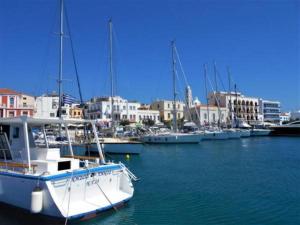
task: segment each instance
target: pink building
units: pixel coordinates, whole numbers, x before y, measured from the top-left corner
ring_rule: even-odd
[[[22,94],[10,89],[4,88],[0,88],[0,118],[13,117],[21,116],[22,115],[33,116],[34,112],[34,110],[35,100],[33,96]]]

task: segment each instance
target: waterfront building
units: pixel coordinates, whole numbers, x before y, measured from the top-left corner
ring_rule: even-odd
[[[157,100],[153,102],[152,102],[150,106],[151,109],[154,110],[158,110],[161,122],[165,122],[170,121],[173,119],[173,101],[167,100]],[[176,104],[177,115],[177,119],[179,120],[184,118],[184,111],[185,105],[184,103],[180,101],[176,101],[175,106]]]
[[[88,103],[87,101],[86,116],[90,119],[97,119],[108,122],[111,121],[112,115],[111,116],[113,110],[113,119],[116,121],[127,120],[129,120],[129,122],[136,122],[137,120],[137,111],[141,104],[139,102],[133,101],[129,101],[119,96],[114,96],[112,101],[111,102],[111,97],[96,97],[92,98]],[[113,109],[112,111],[111,109],[113,103]]]
[[[158,110],[154,110],[150,109],[150,105],[142,105],[142,106],[138,108],[137,113],[137,121],[135,122],[142,123],[148,121],[153,121],[155,124],[160,122],[160,112]]]
[[[36,103],[36,111],[34,115],[34,117],[39,118],[52,118],[57,117],[57,113],[59,104],[59,96],[56,94],[53,94],[49,95],[44,95],[37,97],[36,98],[35,105]]]
[[[221,125],[225,125],[227,121],[225,120],[228,116],[228,111],[226,107],[218,107],[214,105],[207,105],[209,106],[202,104],[195,104],[185,112],[187,112],[186,118],[191,118],[192,121],[199,126],[216,125],[220,124]]]
[[[193,103],[192,91],[189,85],[188,87],[187,85],[186,90],[185,97],[186,103],[186,107],[188,108],[192,107]]]
[[[58,116],[59,100],[59,96],[55,93],[51,93],[53,94],[46,94],[35,98],[35,107],[36,109],[34,115],[35,118],[54,118]],[[77,103],[73,103],[73,101],[71,101],[67,103],[63,99],[63,105],[61,109],[61,113],[63,118],[70,119],[68,118],[82,119],[83,117],[83,109],[81,109]]]
[[[22,115],[33,116],[34,112],[34,105],[35,100],[34,97],[26,94],[20,93],[16,91],[6,88],[0,88],[0,118],[13,117],[21,116]]]
[[[279,123],[280,121],[281,106],[279,101],[273,101],[261,99],[259,99],[259,110],[263,117],[264,122]]]
[[[216,92],[212,92],[208,94],[209,102],[210,105],[220,106],[221,107],[225,107],[228,111],[227,117],[226,119],[230,124],[235,117],[239,120],[243,120],[248,122],[249,123],[255,123],[262,120],[262,116],[260,115],[259,108],[259,99],[254,97],[248,97],[243,95],[239,92],[225,92],[220,91]]]
[[[70,118],[79,119],[84,119],[83,109],[78,106],[80,105],[76,104],[73,104],[71,108],[70,109]]]
[[[291,118],[291,113],[289,112],[282,112],[284,113],[280,113],[280,121],[281,125],[283,123],[289,122]]]

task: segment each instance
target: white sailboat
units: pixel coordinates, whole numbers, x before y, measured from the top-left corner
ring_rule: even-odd
[[[123,139],[116,137],[115,133],[116,131],[116,127],[115,112],[114,107],[116,106],[114,103],[114,79],[113,58],[113,26],[112,21],[110,18],[108,25],[109,23],[109,53],[110,65],[109,67],[111,83],[111,98],[110,96],[111,104],[111,121],[112,137],[105,137],[99,138],[100,143],[101,141],[101,146],[102,146],[105,153],[122,154],[140,154],[143,148],[143,144],[142,143],[138,141],[134,141],[127,139]]]
[[[6,118],[0,119],[0,125],[1,129],[0,138],[0,185],[1,189],[0,196],[0,201],[29,211],[53,217],[69,219],[81,219],[86,218],[108,209],[117,207],[132,198],[134,190],[131,180],[136,178],[122,163],[106,163],[99,141],[97,144],[99,156],[95,157],[74,156],[73,149],[68,133],[67,125],[71,123],[74,124],[82,123],[91,125],[93,129],[93,133],[96,134],[95,121],[81,120],[66,120],[58,118],[50,119],[36,119],[23,116],[15,118]],[[60,149],[48,147],[47,137],[45,139],[46,147],[37,147],[33,141],[32,128],[37,127],[44,129],[45,126],[50,124],[57,125],[65,125],[69,146],[69,155],[63,157],[60,154]]]
[[[172,132],[153,134],[144,135],[144,136],[140,138],[141,141],[145,143],[166,144],[172,144],[191,143],[199,143],[202,139],[203,136],[196,133],[182,133],[178,132],[177,123],[177,112],[176,103],[177,99],[176,80],[176,70],[175,49],[175,43],[173,40],[171,44],[172,50],[172,54],[173,76],[173,112],[172,110],[173,116],[173,130]]]
[[[229,138],[229,137],[228,133],[223,131],[220,126],[221,111],[220,110],[219,100],[216,96],[214,93],[214,95],[218,108],[218,112],[219,116],[218,117],[219,119],[218,123],[218,127],[216,128],[209,127],[209,129],[205,130],[203,140],[224,140]],[[207,72],[206,65],[204,65],[204,70],[205,86],[205,90],[207,98],[207,110],[208,120],[208,124],[210,124],[209,107],[209,103],[207,87]],[[217,90],[217,85],[216,74],[217,72],[215,62],[214,65],[215,78],[216,88],[216,92]],[[211,88],[213,89],[212,86],[211,84]],[[215,93],[214,91],[212,92]]]

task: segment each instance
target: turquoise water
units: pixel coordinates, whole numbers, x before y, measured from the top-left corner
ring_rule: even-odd
[[[248,138],[239,140],[205,141],[198,145],[147,145],[140,156],[132,156],[127,161],[124,156],[112,156],[117,161],[124,161],[129,167],[141,180],[135,183],[135,194],[133,199],[124,207],[117,212],[109,211],[92,220],[79,223],[84,225],[145,224],[171,224],[241,224],[245,225],[249,224],[281,224],[300,224],[300,138],[272,137],[261,137],[257,138]],[[43,224],[39,221],[24,219],[25,216],[8,216],[4,209],[0,208],[0,224],[26,224]],[[47,221],[50,225],[55,223]]]

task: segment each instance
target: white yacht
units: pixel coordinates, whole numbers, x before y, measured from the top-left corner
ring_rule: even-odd
[[[96,141],[99,157],[78,156],[73,154],[73,147],[69,137],[68,124],[72,124],[83,123],[91,126],[94,135],[97,134],[94,120],[68,120],[60,118],[44,119],[37,119],[24,116],[13,118],[0,118],[0,201],[26,210],[31,212],[53,217],[65,219],[84,219],[89,218],[102,211],[119,206],[131,199],[133,195],[134,191],[132,180],[137,178],[121,163],[116,163],[106,162],[98,140]],[[61,156],[59,148],[50,148],[45,134],[46,147],[36,147],[31,130],[37,127],[43,130],[47,124],[64,125],[66,130],[69,154],[65,156]]]
[[[147,134],[140,138],[141,141],[146,143],[150,143],[171,144],[192,143],[199,143],[202,139],[202,135],[199,135],[195,133],[182,133],[178,132],[177,123],[177,112],[176,101],[177,97],[176,84],[176,79],[177,75],[176,70],[175,49],[175,43],[173,40],[171,44],[172,50],[172,54],[173,76],[173,108],[172,112],[173,116],[173,131],[171,132],[152,134]]]
[[[237,129],[231,128],[229,129],[224,129],[223,131],[227,133],[228,137],[228,139],[236,139],[241,138],[241,131],[240,133]]]
[[[264,129],[254,128],[250,130],[250,135],[253,136],[266,136],[270,135],[271,131],[270,129]]]
[[[160,144],[175,144],[194,143],[198,143],[202,140],[202,136],[200,136],[196,133],[189,134],[187,133],[175,133],[169,132],[171,133],[150,134],[142,136],[140,140],[145,143]]]

